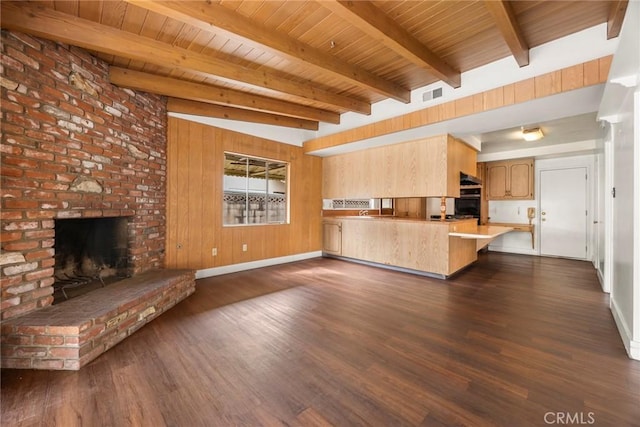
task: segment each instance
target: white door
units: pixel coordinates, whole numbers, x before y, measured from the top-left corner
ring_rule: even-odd
[[[546,170],[540,171],[540,241],[541,255],[586,259],[587,251],[587,168],[582,167],[564,169]]]

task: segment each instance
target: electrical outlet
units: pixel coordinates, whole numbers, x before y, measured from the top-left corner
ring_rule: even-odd
[[[217,256],[217,248],[212,248],[212,256]]]
[[[248,248],[247,245],[248,244],[243,244],[242,247],[242,251],[245,252],[246,252]]]

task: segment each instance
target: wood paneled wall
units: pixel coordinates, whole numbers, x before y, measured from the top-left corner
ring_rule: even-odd
[[[175,118],[169,118],[167,173],[167,223],[166,268],[203,269],[321,250],[321,210],[322,158],[303,154],[302,148]],[[290,163],[289,189],[290,207],[290,224],[222,227],[222,207],[224,151],[233,152],[283,161]],[[217,248],[217,256],[212,255],[212,248]],[[247,244],[247,251],[243,253],[242,244]]]
[[[418,218],[426,219],[426,198],[422,197],[417,197],[415,198],[398,198],[394,199],[394,206],[395,216],[401,217]]]

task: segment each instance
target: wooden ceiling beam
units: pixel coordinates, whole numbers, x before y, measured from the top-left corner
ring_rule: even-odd
[[[615,38],[619,35],[622,25],[628,4],[628,0],[616,0],[611,2],[611,4],[607,22],[607,39]]]
[[[502,36],[519,66],[523,67],[529,64],[529,47],[525,40],[510,3],[508,0],[485,0],[485,6],[492,16]]]
[[[233,37],[239,36],[251,44],[260,48],[266,48],[278,54],[284,54],[289,59],[310,65],[324,73],[328,73],[333,77],[337,77],[356,85],[405,103],[410,102],[410,90],[382,78],[362,68],[350,64],[334,56],[280,32],[272,30],[261,23],[245,17],[223,6],[209,2],[198,3],[194,2],[174,1],[124,0],[130,3],[179,21],[208,32],[215,32],[221,29]],[[365,114],[370,114],[371,106],[360,101],[360,105],[354,105],[353,111]]]
[[[291,117],[238,108],[188,100],[169,97],[167,105],[168,111],[173,112],[201,116],[256,123],[310,130],[318,130],[319,126],[319,122]]]
[[[42,6],[19,2],[0,2],[2,28],[21,32],[103,53],[154,64],[159,66],[194,72],[207,77],[219,77],[228,81],[237,82],[322,103],[343,110],[350,110],[353,100],[348,97],[332,93],[319,89],[311,82],[298,82],[281,77],[270,71],[249,69],[214,57],[180,48],[175,46],[53,10]]]
[[[340,123],[340,116],[336,113],[322,110],[235,90],[186,81],[117,67],[110,67],[109,78],[111,83],[119,86],[168,96],[213,104],[237,107],[316,121],[321,121],[336,124]]]
[[[333,0],[331,1],[321,1],[320,4],[338,15],[370,36],[380,41],[386,46],[410,61],[425,69],[432,75],[445,82],[455,88],[460,87],[461,81],[460,72],[454,69],[378,8],[371,1],[353,1]]]

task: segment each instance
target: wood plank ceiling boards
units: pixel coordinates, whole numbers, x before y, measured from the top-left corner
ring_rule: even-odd
[[[171,96],[173,109],[215,117],[315,130],[320,122],[339,124],[341,113],[371,114],[371,104],[387,99],[408,103],[412,90],[440,81],[454,87],[461,86],[461,73],[512,55],[520,66],[527,66],[529,49],[594,25],[608,23],[608,37],[615,37],[619,32],[627,4],[627,0],[574,2],[536,1],[517,2],[509,1],[404,0],[386,1],[179,1],[115,0],[106,2],[53,0],[38,2],[2,1],[1,6],[2,29],[22,32],[88,49],[112,66],[113,84]],[[213,107],[198,106],[193,102],[217,105]]]

